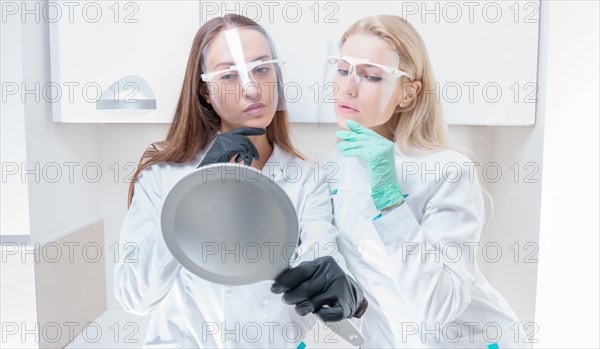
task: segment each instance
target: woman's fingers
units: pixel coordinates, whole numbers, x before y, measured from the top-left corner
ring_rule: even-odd
[[[251,142],[249,138],[245,137],[246,146],[249,148],[250,153],[250,157],[255,158],[253,159],[258,160],[259,158],[259,153],[257,149],[253,143]]]
[[[241,128],[230,131],[233,134],[248,136],[252,136],[261,135],[265,134],[265,129],[259,128],[253,128],[243,127],[245,128]]]
[[[345,318],[343,309],[341,304],[337,303],[332,306],[328,307],[322,307],[315,312],[322,320],[326,322],[333,321],[339,321]]]
[[[361,136],[365,137],[366,138],[376,138],[374,139],[385,138],[376,132],[352,120],[348,120],[346,123],[350,130]]]
[[[342,140],[350,142],[356,142],[361,141],[368,142],[371,140],[370,135],[362,134],[351,131],[336,131],[336,136]]]
[[[341,139],[347,141],[351,141],[356,140],[356,138],[357,134],[353,131],[349,131],[341,130],[336,132],[336,136]]]
[[[369,151],[364,142],[358,141],[354,142],[341,142],[336,145],[336,149],[340,150],[344,156],[351,157],[360,157],[365,158],[368,154]]]
[[[367,157],[366,152],[363,150],[365,149],[354,148],[356,149],[349,149],[342,152],[342,155],[346,157],[358,157],[363,158],[363,159]]]
[[[351,130],[359,134],[364,134],[371,135],[375,132],[368,128],[357,122],[352,120],[348,120],[346,123],[350,130]]]
[[[344,151],[352,149],[359,149],[366,148],[367,144],[363,141],[343,141],[337,144],[336,145],[336,149],[341,150],[339,151]]]
[[[350,130],[351,130],[358,133],[362,132],[365,127],[358,123],[358,122],[352,120],[348,120],[347,119],[346,124]]]

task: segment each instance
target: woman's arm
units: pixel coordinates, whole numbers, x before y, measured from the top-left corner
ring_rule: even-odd
[[[160,177],[157,172],[158,168],[152,166],[141,172],[135,185],[133,198],[122,226],[119,244],[119,259],[115,268],[114,277],[114,292],[115,296],[123,308],[128,311],[140,315],[145,315],[153,311],[170,290],[182,266],[174,258],[166,246],[162,235],[160,222],[161,195]]]
[[[368,304],[359,286],[351,275],[337,246],[337,239],[339,232],[333,224],[333,212],[330,189],[323,176],[316,178],[308,175],[301,187],[304,193],[304,203],[298,208],[300,228],[301,243],[297,250],[299,257],[293,262],[293,268],[283,272],[276,279],[271,290],[276,293],[284,293],[284,301],[289,304],[296,304],[296,309],[302,316],[310,312],[314,312],[326,321],[337,321],[349,317],[361,317],[365,311]],[[328,308],[322,307],[323,304],[333,304]]]
[[[415,322],[437,323],[441,326],[456,319],[471,301],[471,289],[476,271],[474,245],[478,242],[484,219],[484,204],[477,177],[469,178],[467,166],[459,169],[453,166],[447,173],[447,178],[431,184],[429,197],[420,224],[410,209],[410,197],[401,205],[373,221],[393,265],[392,270],[393,280],[398,296],[404,304],[404,309]],[[460,164],[467,161],[463,161],[455,161]],[[455,181],[450,179],[461,177]]]
[[[339,251],[336,240],[339,235],[339,230],[333,225],[333,208],[329,186],[324,175],[324,171],[319,171],[321,175],[315,178],[311,176],[306,181],[303,186],[307,192],[305,202],[299,213],[299,221],[301,244],[298,249],[300,256],[299,261],[293,265],[296,265],[303,261],[313,260],[320,257],[327,256],[331,256],[347,274],[350,274],[346,265],[345,259]]]

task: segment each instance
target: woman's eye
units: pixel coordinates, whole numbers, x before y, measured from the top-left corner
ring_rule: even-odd
[[[256,73],[261,74],[267,74],[265,73],[269,72],[270,68],[268,67],[259,67],[255,69]]]
[[[347,76],[348,74],[348,70],[340,69],[338,69],[338,73],[343,76]]]
[[[382,80],[382,78],[380,77],[369,75],[366,76],[366,77],[368,81],[374,82],[378,82]]]
[[[230,74],[226,74],[222,76],[221,75],[221,80],[230,80],[234,78],[235,78],[235,74],[231,73]]]

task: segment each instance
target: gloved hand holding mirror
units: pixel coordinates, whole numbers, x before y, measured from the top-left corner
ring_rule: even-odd
[[[260,171],[252,167],[234,163],[219,163],[204,166],[181,179],[170,191],[163,205],[161,223],[164,240],[170,251],[182,266],[194,274],[208,281],[225,285],[242,285],[255,283],[264,280],[277,280],[276,284],[283,285],[279,290],[296,288],[300,285],[305,288],[313,299],[319,292],[323,292],[323,299],[317,299],[319,305],[327,303],[332,310],[313,309],[325,314],[324,319],[344,319],[338,323],[325,323],[341,337],[353,345],[360,346],[365,339],[347,318],[356,314],[356,306],[363,299],[362,292],[347,277],[332,259],[318,259],[288,270],[299,240],[299,224],[295,207],[283,189]],[[302,298],[301,292],[295,292]],[[342,295],[335,298],[333,294]]]

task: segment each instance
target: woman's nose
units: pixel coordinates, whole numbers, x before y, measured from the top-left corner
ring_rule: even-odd
[[[356,76],[354,72],[351,72],[346,78],[344,82],[342,87],[344,92],[350,95],[355,96],[357,93],[358,89],[358,85],[360,81],[360,77]]]
[[[252,81],[243,86],[243,95],[246,100],[251,101],[258,101],[259,98],[260,100],[260,88],[259,86],[256,82]]]

